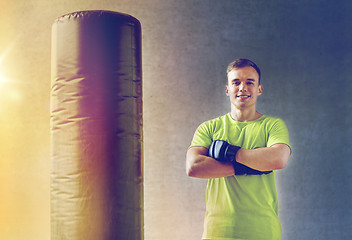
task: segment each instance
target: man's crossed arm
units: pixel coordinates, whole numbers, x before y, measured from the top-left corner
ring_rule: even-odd
[[[236,166],[234,163],[247,166],[255,171],[269,171],[283,169],[287,164],[290,154],[290,148],[285,144],[278,143],[270,147],[258,148],[249,150],[247,149],[239,149],[236,153],[232,162],[209,157],[209,150],[204,147],[192,147],[188,149],[186,157],[186,171],[188,176],[200,178],[213,178],[230,176],[236,174]]]

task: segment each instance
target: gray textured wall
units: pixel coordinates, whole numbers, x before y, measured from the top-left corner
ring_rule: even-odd
[[[139,19],[142,23],[143,37],[145,196],[145,240],[200,240],[203,221],[206,180],[188,178],[185,174],[185,153],[197,125],[204,121],[229,111],[229,103],[224,92],[226,65],[233,59],[243,57],[252,59],[262,68],[264,92],[259,99],[258,110],[263,113],[282,117],[286,122],[291,133],[291,141],[294,151],[287,168],[278,172],[277,178],[280,201],[280,215],[283,227],[284,240],[309,239],[351,239],[351,157],[352,153],[351,104],[349,92],[351,88],[352,28],[352,5],[349,0],[332,2],[327,0],[296,1],[262,0],[196,0],[192,1],[150,0],[98,0],[32,0],[18,1],[0,1],[0,56],[10,45],[14,46],[1,61],[1,74],[10,80],[0,87],[1,123],[3,127],[0,136],[1,149],[0,190],[0,238],[10,240],[49,239],[49,129],[50,47],[51,25],[55,18],[67,13],[80,10],[103,9],[127,13]],[[15,93],[6,98],[9,89]]]

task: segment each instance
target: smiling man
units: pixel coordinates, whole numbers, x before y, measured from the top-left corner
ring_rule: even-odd
[[[255,63],[247,59],[239,59],[230,63],[227,70],[227,83],[225,90],[231,104],[231,112],[223,116],[202,123],[195,132],[191,145],[188,149],[186,159],[186,170],[189,177],[208,178],[208,183],[206,193],[206,211],[204,225],[203,239],[223,240],[238,239],[259,240],[281,240],[281,227],[278,217],[278,199],[275,180],[275,171],[286,167],[291,151],[288,130],[283,120],[259,113],[256,108],[257,99],[263,92],[260,69]]]

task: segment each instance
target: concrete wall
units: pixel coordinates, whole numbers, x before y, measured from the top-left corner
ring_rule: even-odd
[[[259,99],[258,110],[263,113],[282,117],[286,122],[291,133],[291,141],[294,152],[286,169],[278,172],[277,178],[280,201],[280,215],[283,227],[283,238],[287,240],[306,239],[351,239],[351,149],[352,142],[350,89],[351,83],[350,69],[352,56],[351,2],[347,0],[334,2],[325,0],[298,1],[260,0],[202,0],[187,1],[155,0],[54,0],[0,1],[0,77],[6,81],[0,81],[0,239],[15,240],[50,239],[49,155],[50,59],[51,24],[57,17],[70,12],[81,10],[103,9],[127,13],[139,19],[142,23],[143,35],[145,198],[145,240],[200,240],[203,221],[206,180],[188,178],[185,174],[185,153],[195,129],[201,122],[229,111],[229,103],[224,91],[226,66],[232,59],[243,57],[252,59],[262,68],[264,92]]]

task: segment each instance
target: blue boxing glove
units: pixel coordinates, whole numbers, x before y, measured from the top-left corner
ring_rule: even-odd
[[[234,165],[235,175],[257,175],[268,174],[272,172],[273,171],[264,171],[264,172],[256,170],[237,162],[236,160],[236,156],[237,152],[241,148],[237,146],[231,145],[225,141],[221,140],[216,140],[210,145],[208,155],[218,161],[223,162],[230,162]]]
[[[241,148],[236,146],[231,145],[225,141],[221,140],[216,140],[210,145],[208,155],[218,161],[223,162],[235,162],[237,151]]]

